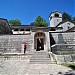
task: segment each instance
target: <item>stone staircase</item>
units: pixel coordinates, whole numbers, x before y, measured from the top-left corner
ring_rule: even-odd
[[[30,63],[33,64],[51,64],[51,58],[49,56],[48,52],[44,51],[35,51],[37,52],[33,52],[32,57],[30,59]]]

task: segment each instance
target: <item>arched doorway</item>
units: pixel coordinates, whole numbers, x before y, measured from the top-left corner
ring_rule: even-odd
[[[40,31],[41,32],[36,32],[34,36],[34,47],[36,50],[37,51],[44,50],[45,40],[45,33]]]

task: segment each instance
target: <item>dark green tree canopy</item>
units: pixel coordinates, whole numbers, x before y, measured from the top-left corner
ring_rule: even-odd
[[[21,25],[21,23],[19,19],[15,19],[13,20],[9,20],[9,23],[10,27],[17,25]]]
[[[36,21],[32,23],[29,25],[33,25],[39,27],[47,27],[48,25],[48,23],[44,20],[46,19],[41,18],[43,17],[37,16],[35,20]]]
[[[73,23],[75,24],[75,16],[73,19]]]
[[[72,19],[70,15],[68,13],[64,12],[62,16],[62,20],[67,20],[72,21]]]

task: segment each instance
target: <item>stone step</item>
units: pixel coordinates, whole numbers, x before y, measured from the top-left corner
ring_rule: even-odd
[[[47,56],[49,54],[35,54],[32,56]]]
[[[50,61],[50,59],[44,59],[40,60],[36,59],[37,60],[29,60],[32,61]]]
[[[47,55],[49,53],[44,51],[37,52],[39,51],[35,52],[34,51],[34,55],[39,55],[37,54],[41,55],[45,55],[43,54]]]
[[[47,55],[35,55],[37,56],[33,55],[32,58],[49,58],[49,56]]]
[[[48,64],[49,63],[50,65],[51,61],[49,57],[48,52],[42,51],[36,51],[38,52],[34,52],[32,55],[31,60],[30,58],[30,63],[35,64],[46,64],[47,63]]]
[[[49,64],[53,63],[49,60],[50,61],[30,61],[30,64]]]
[[[51,62],[30,62],[30,64],[54,64]]]
[[[36,54],[48,54],[48,53],[44,51],[38,52],[39,51],[33,53]]]
[[[50,60],[50,58],[31,58],[31,60]]]
[[[38,58],[42,59],[40,58],[45,59],[50,57],[45,57],[41,56],[43,57],[31,57],[31,59],[40,59]]]
[[[47,54],[40,54],[42,55],[38,54],[34,55],[36,54],[32,55],[32,56],[36,56],[34,57],[39,56],[50,56]]]

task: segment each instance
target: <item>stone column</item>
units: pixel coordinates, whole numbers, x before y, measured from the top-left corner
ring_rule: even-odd
[[[46,38],[45,36],[46,45],[46,49],[45,47],[46,51],[51,51],[50,45],[50,41],[49,32],[45,32]]]
[[[21,53],[25,54],[24,53],[24,44],[21,44]]]
[[[32,40],[31,38],[32,42],[31,43],[32,47],[31,45],[32,48],[31,48],[33,52],[34,48],[34,38],[35,32],[31,32]]]

